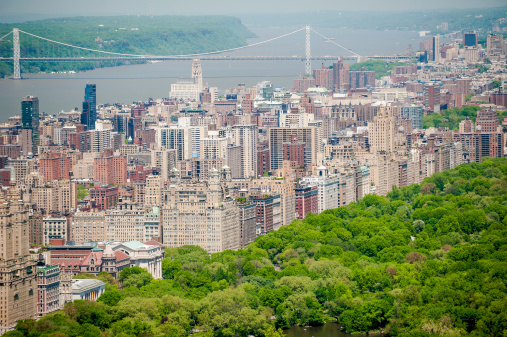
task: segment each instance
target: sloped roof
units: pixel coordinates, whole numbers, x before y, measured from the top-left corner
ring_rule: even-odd
[[[105,283],[99,280],[95,279],[79,279],[77,280],[73,280],[72,283],[72,290],[73,292],[78,291],[89,288],[100,286],[104,286],[106,284]]]
[[[115,251],[116,259],[118,261],[126,259],[129,259],[130,257],[130,256],[121,251]]]
[[[163,245],[158,242],[154,240],[149,241],[144,243],[146,245],[152,245],[160,247],[163,247]]]

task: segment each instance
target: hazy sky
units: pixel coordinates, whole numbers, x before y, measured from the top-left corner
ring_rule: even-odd
[[[229,15],[253,13],[293,12],[332,10],[406,10],[452,8],[470,8],[502,6],[507,4],[507,0],[366,0],[266,0],[148,0],[0,0],[0,16],[38,15],[53,16],[80,15],[148,15],[152,7],[154,15],[191,14],[201,15],[208,14],[225,14]]]

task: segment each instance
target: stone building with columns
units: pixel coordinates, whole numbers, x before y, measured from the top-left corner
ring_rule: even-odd
[[[130,260],[130,266],[133,267],[135,266],[147,269],[154,279],[162,279],[162,262],[164,254],[164,247],[156,241],[151,241],[144,243],[137,241],[131,241],[123,243],[110,245],[106,246],[106,252],[111,247],[113,252],[121,252],[129,256]]]

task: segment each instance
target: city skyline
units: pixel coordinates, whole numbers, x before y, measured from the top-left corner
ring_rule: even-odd
[[[213,60],[200,58],[187,45],[209,43],[205,51],[238,47],[253,36],[245,24],[232,17],[178,18],[165,27],[165,17],[121,18],[116,21],[93,18],[50,20],[29,27],[42,36],[17,30],[23,25],[4,25],[12,34],[12,46],[0,44],[3,53],[15,56],[2,58],[0,84],[8,90],[0,108],[7,117],[0,127],[0,335],[13,336],[208,336],[298,337],[309,332],[328,336],[380,332],[386,336],[481,335],[497,336],[506,331],[505,247],[507,222],[507,19],[490,10],[485,16],[466,13],[480,24],[470,28],[464,19],[434,16],[429,29],[400,14],[386,30],[369,21],[353,28],[328,28],[327,32],[346,32],[351,39],[331,39],[307,27],[269,27],[274,44],[242,58],[240,54]],[[168,52],[192,54],[184,60],[166,56],[133,59],[136,47],[178,45]],[[63,40],[71,34],[77,38],[61,50],[62,44],[41,46],[39,40],[47,41],[46,30]],[[345,53],[354,39],[362,54],[325,56],[338,45]],[[102,58],[79,54],[81,50],[110,54]],[[20,57],[19,49],[30,50],[30,58]],[[400,44],[380,53],[389,41]],[[15,108],[9,108],[7,100],[16,100]],[[78,107],[63,110],[68,101]],[[111,53],[127,56],[114,61]],[[103,74],[120,74],[111,81]],[[168,58],[174,67],[161,67]],[[296,1],[292,9],[307,5]],[[400,2],[383,2],[388,8]],[[135,9],[128,1],[124,11]],[[291,37],[285,45],[279,38]]]

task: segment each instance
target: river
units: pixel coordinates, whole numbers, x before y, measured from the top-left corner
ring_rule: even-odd
[[[23,80],[0,79],[0,122],[5,122],[9,116],[20,114],[20,102],[25,95],[38,96],[40,103],[40,111],[52,114],[62,111],[69,111],[77,106],[81,110],[85,84],[92,83],[97,84],[97,103],[145,101],[149,98],[162,98],[168,96],[171,84],[181,77],[190,77],[191,69],[191,61],[172,61],[166,62],[98,69],[74,74],[22,74]],[[291,88],[293,81],[304,69],[304,62],[298,61],[203,61],[202,66],[204,83],[218,87],[221,92],[242,82],[249,86],[253,86],[260,81],[269,80],[277,87]],[[388,55],[396,53],[403,53],[407,45],[411,44],[416,51],[422,39],[417,32],[403,31],[384,31],[362,30],[342,28],[338,29],[327,29],[315,28],[322,34],[362,55]],[[290,36],[261,45],[236,51],[229,55],[268,55],[285,56],[305,54],[305,34],[304,30]],[[312,54],[317,56],[334,55],[350,55],[350,53],[312,33]],[[288,27],[252,28],[257,37],[249,40],[249,44],[265,40],[291,32],[301,27]],[[313,60],[312,68],[317,68],[321,65]]]

